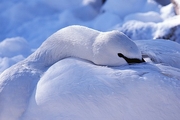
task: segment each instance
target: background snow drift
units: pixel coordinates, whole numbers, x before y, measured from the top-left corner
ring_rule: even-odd
[[[172,4],[168,4],[167,6],[162,6],[154,1],[152,0],[132,0],[126,3],[121,0],[108,0],[104,3],[100,0],[75,0],[77,1],[69,0],[38,0],[34,1],[34,0],[29,1],[25,0],[1,0],[0,9],[0,38],[1,44],[0,53],[0,72],[1,72],[13,64],[21,60],[31,53],[40,46],[43,41],[53,33],[58,30],[69,25],[76,24],[83,25],[102,31],[106,31],[114,29],[118,29],[126,34],[131,38],[135,40],[145,39],[162,38],[167,35],[172,28],[180,24],[179,17],[171,18],[175,15]],[[21,42],[17,47],[13,48],[9,48],[9,45],[13,46],[17,46],[17,41]],[[171,38],[179,42],[180,40],[176,38]],[[177,37],[180,33],[176,33]],[[19,52],[23,50],[23,53]],[[8,56],[9,53],[12,56]]]

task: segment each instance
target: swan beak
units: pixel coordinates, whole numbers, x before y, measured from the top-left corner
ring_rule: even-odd
[[[129,64],[142,63],[146,61],[142,58],[141,60],[136,58],[129,58],[125,56],[121,53],[118,53],[118,56],[126,60],[127,63]]]

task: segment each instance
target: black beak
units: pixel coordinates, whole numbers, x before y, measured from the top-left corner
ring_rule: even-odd
[[[138,63],[142,63],[146,61],[142,58],[141,60],[136,58],[128,58],[121,53],[118,53],[118,56],[124,58],[128,64]]]

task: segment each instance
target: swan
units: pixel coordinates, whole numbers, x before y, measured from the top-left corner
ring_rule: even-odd
[[[35,87],[39,80],[47,69],[51,66],[57,62],[69,57],[80,58],[91,62],[97,65],[112,66],[117,66],[135,63],[139,63],[144,62],[140,51],[135,43],[123,33],[115,30],[106,32],[101,32],[87,27],[76,25],[74,25],[61,29],[52,35],[44,42],[42,44],[36,51],[24,60],[14,65],[8,69],[3,72],[0,76],[0,107],[1,105],[0,114],[0,119],[4,120],[19,119],[24,112],[28,104],[30,98]]]

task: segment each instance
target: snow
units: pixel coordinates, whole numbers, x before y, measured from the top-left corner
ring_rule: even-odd
[[[30,54],[30,48],[28,44],[25,40],[25,39],[18,37],[14,37],[16,38],[8,38],[4,40],[1,42],[0,43],[0,56],[5,57],[3,56],[10,57],[15,56],[20,54],[26,57]]]
[[[8,38],[4,40],[1,42],[0,43],[0,73],[12,65],[22,60],[26,57],[31,53],[31,51],[30,47],[25,39],[20,37],[16,37],[12,38]]]
[[[124,19],[125,21],[134,20],[145,22],[154,22],[155,23],[162,22],[162,18],[160,16],[157,12],[150,11],[150,12],[143,13],[139,13],[131,14],[125,17]],[[151,19],[152,18],[154,19]]]
[[[126,15],[138,12],[143,12],[152,11],[150,10],[154,11],[158,11],[159,6],[158,5],[157,3],[152,0],[129,0],[129,2],[125,2],[122,0],[108,0],[102,8],[102,11],[109,11],[113,13],[117,14],[121,17],[124,18]],[[117,4],[118,3],[120,4]],[[139,9],[140,8],[142,9]]]
[[[0,5],[0,101],[0,120],[30,120],[34,119],[41,120],[57,120],[62,119],[67,120],[71,119],[76,120],[90,120],[94,119],[113,120],[119,119],[132,120],[150,120],[154,119],[159,120],[179,120],[180,102],[180,65],[179,61],[180,57],[180,41],[179,36],[180,16],[175,16],[172,3],[165,6],[158,5],[154,0],[129,0],[125,2],[122,0],[108,0],[103,4],[101,0],[33,0],[29,1],[19,0],[1,0]],[[126,39],[130,42],[126,43],[115,50],[110,47],[106,47],[100,52],[104,54],[99,55],[99,59],[111,62],[115,59],[111,55],[117,55],[119,50],[126,49],[130,44],[139,50],[125,52],[126,56],[130,57],[134,56],[133,54],[140,50],[146,63],[129,64],[119,64],[113,67],[106,63],[98,65],[91,57],[95,55],[91,53],[92,44],[95,39],[99,39],[105,43],[105,39],[116,40],[117,37],[111,37],[112,33],[125,33],[129,38],[123,38],[120,43]],[[71,29],[65,32],[64,36],[51,37],[57,31],[70,25],[79,25],[86,26],[93,29],[76,32]],[[63,39],[72,46],[63,51],[66,55],[62,56],[60,46],[65,45],[60,42],[58,38]],[[163,38],[173,40],[161,40]],[[72,55],[66,56],[68,52]],[[142,55],[138,55],[140,60]],[[130,37],[133,41],[129,41]],[[51,41],[55,42],[52,45]]]

